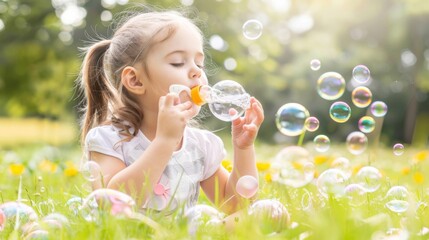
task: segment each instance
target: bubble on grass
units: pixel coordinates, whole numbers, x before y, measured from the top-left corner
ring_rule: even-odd
[[[345,188],[345,195],[347,199],[350,206],[356,206],[354,207],[362,206],[366,201],[366,192],[364,188],[359,184],[352,183],[352,184],[347,185]]]
[[[248,211],[249,216],[253,219],[257,221],[262,234],[266,235],[270,234],[279,233],[283,230],[287,228],[287,227],[290,222],[290,216],[288,211],[286,207],[279,201],[275,199],[263,199],[255,201],[249,208]]]
[[[347,178],[347,176],[341,170],[333,168],[330,168],[321,173],[317,180],[317,187],[320,193],[326,198],[330,196],[336,197],[340,197],[344,196],[345,192],[344,192],[346,184]]]
[[[262,35],[263,25],[260,21],[253,19],[252,19],[245,22],[242,27],[242,30],[244,37],[250,40],[255,40],[259,38]]]
[[[49,232],[45,230],[41,229],[37,229],[37,230],[32,231],[23,237],[24,240],[42,240],[49,239]]]
[[[250,175],[246,175],[239,178],[236,184],[236,191],[244,198],[250,198],[254,196],[258,190],[259,189],[259,185],[258,180],[254,177]]]
[[[314,71],[316,71],[320,69],[321,65],[321,64],[320,60],[316,59],[312,59],[310,62],[310,68]]]
[[[360,83],[364,83],[368,81],[370,78],[370,70],[364,65],[358,65],[353,69],[352,73],[353,79]]]
[[[220,222],[223,218],[223,214],[221,213],[216,209],[210,206],[203,204],[198,204],[196,205],[191,207],[185,211],[184,216],[187,220],[188,228],[188,233],[193,236],[194,236],[200,227],[201,226],[215,222]]]
[[[344,157],[339,157],[335,159],[334,160],[331,164],[331,167],[337,169],[341,170],[347,177],[348,178],[350,177],[352,173],[349,159],[348,159]]]
[[[56,212],[46,215],[42,220],[42,221],[48,228],[55,229],[59,229],[66,228],[70,227],[70,222],[68,218],[64,215],[59,213],[54,213]]]
[[[384,102],[380,101],[376,101],[371,104],[370,109],[371,113],[376,117],[384,117],[386,114],[388,109],[387,105]]]
[[[367,192],[375,192],[380,187],[381,183],[382,176],[380,172],[377,168],[370,166],[363,166],[358,172],[356,176],[356,183],[360,184],[365,190]]]
[[[365,134],[359,131],[353,131],[355,132],[351,132],[347,137],[346,142],[346,146],[349,152],[355,155],[358,155],[363,153],[366,149],[368,144],[368,140]]]
[[[344,92],[345,88],[345,81],[343,77],[339,73],[335,72],[327,72],[323,74],[322,74],[317,81],[317,91],[320,96],[324,99],[329,100],[335,100],[342,96]]]
[[[335,122],[342,123],[346,122],[350,117],[351,115],[351,110],[350,106],[347,103],[340,101],[336,102],[334,102],[331,106],[329,112],[331,119],[335,121]]]
[[[83,198],[75,196],[71,198],[66,202],[66,205],[69,209],[72,212],[76,215],[77,215],[80,207],[81,207],[83,202]]]
[[[0,205],[0,210],[4,215],[6,217],[6,221],[10,223],[15,224],[16,220],[16,217],[19,216],[19,220],[20,224],[24,224],[29,222],[33,222],[38,220],[38,216],[34,209],[31,207],[21,202],[12,201],[10,202],[6,202]]]
[[[305,148],[297,146],[288,146],[281,150],[276,156],[271,165],[272,173],[272,181],[296,188],[304,186],[311,182],[314,178],[315,166],[313,162],[313,159],[309,152]]]
[[[372,93],[369,88],[368,88],[364,86],[358,86],[353,90],[351,95],[353,104],[357,107],[362,108],[369,106],[372,100]]]
[[[406,212],[409,206],[409,201],[408,203],[409,195],[408,190],[403,186],[392,186],[388,191],[385,196],[386,202],[385,206],[390,210],[393,212],[397,213],[401,213]]]
[[[315,145],[315,150],[319,152],[325,152],[329,150],[330,146],[330,140],[328,136],[324,135],[317,135],[314,139],[313,141]]]
[[[97,162],[91,160],[86,162],[85,162],[80,171],[84,178],[89,181],[92,182],[99,180],[101,177],[101,168]]]
[[[133,210],[136,204],[133,198],[127,194],[113,189],[101,188],[95,190],[88,195],[83,201],[80,211],[83,217],[88,221],[97,221],[99,216],[100,212],[104,211],[114,216],[128,216]]]
[[[306,130],[312,132],[316,131],[319,127],[320,124],[318,119],[316,118],[317,117],[311,116],[309,117],[305,120],[304,125]]]
[[[404,152],[404,145],[400,143],[396,143],[395,145],[394,143],[393,150],[394,155],[399,156],[403,154]]]
[[[361,132],[366,133],[371,133],[375,128],[375,119],[370,116],[364,116],[360,118],[358,122],[358,127]]]
[[[287,103],[280,107],[276,114],[275,119],[276,125],[279,131],[283,134],[287,136],[297,136],[301,134],[305,131],[305,120],[309,117],[309,113],[307,109],[303,105],[296,103]]]

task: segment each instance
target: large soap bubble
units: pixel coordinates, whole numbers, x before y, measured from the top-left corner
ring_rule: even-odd
[[[356,176],[356,182],[362,186],[365,190],[367,192],[375,192],[379,188],[381,184],[381,180],[382,176],[380,172],[377,168],[370,166],[366,166],[361,168],[358,172]]]
[[[277,127],[281,133],[287,136],[297,136],[301,134],[305,131],[305,120],[309,117],[309,113],[307,109],[303,105],[296,103],[287,103],[280,107],[277,113],[275,118]]]
[[[404,212],[408,209],[409,203],[409,194],[407,189],[403,186],[394,186],[390,188],[386,194],[386,202],[385,206],[391,211],[396,213],[400,213]]]
[[[269,234],[278,233],[287,228],[290,221],[290,216],[288,211],[284,205],[276,199],[263,199],[254,202],[249,208],[248,211],[249,216],[258,221],[260,229],[263,234]]]
[[[313,180],[314,176],[315,168],[312,157],[308,151],[304,148],[297,146],[289,146],[280,151],[276,156],[274,160],[271,165],[271,168],[273,172],[272,176],[272,180],[295,188],[301,187],[307,184]]]
[[[331,168],[326,170],[318,177],[317,182],[317,187],[319,191],[324,197],[328,198],[328,196],[340,197],[344,196],[347,178],[348,178],[344,172],[339,169],[333,168]]]

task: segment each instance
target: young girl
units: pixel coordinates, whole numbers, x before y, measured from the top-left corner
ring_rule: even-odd
[[[254,148],[254,141],[264,116],[261,104],[253,97],[244,117],[232,121],[232,139],[234,151],[233,168],[231,174],[222,167],[221,162],[225,155],[224,146],[220,138],[208,131],[189,127],[188,122],[199,112],[200,107],[192,103],[189,97],[183,92],[179,95],[169,92],[169,85],[180,84],[190,88],[207,83],[204,66],[203,38],[200,31],[192,21],[177,12],[161,12],[141,13],[130,18],[117,29],[111,39],[99,41],[87,49],[81,72],[81,83],[85,93],[86,101],[85,113],[82,123],[82,139],[89,160],[97,162],[101,168],[102,180],[93,184],[94,189],[104,187],[123,191],[134,197],[143,208],[164,211],[174,210],[180,207],[188,208],[197,204],[200,186],[210,200],[227,212],[235,211],[239,204],[240,198],[235,189],[237,181],[241,176],[248,175],[257,177]]]

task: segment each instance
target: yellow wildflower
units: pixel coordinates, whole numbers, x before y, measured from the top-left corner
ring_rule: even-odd
[[[418,184],[422,184],[424,181],[424,176],[422,172],[417,171],[413,176],[413,178],[414,182]]]
[[[315,177],[313,178],[318,178],[320,174],[319,173],[317,170],[315,170],[313,176]]]
[[[292,165],[295,169],[299,170],[303,169],[304,165],[303,167],[303,164],[297,161],[292,161]]]
[[[402,175],[408,175],[409,174],[411,170],[410,167],[404,167],[404,169],[403,167],[401,171]]]
[[[414,155],[413,159],[415,163],[418,163],[426,160],[427,158],[428,160],[429,155],[429,151],[427,150],[423,150],[418,152]]]
[[[222,165],[227,171],[231,172],[232,170],[232,165],[230,160],[225,159],[225,160],[222,161]]]
[[[318,155],[314,157],[314,161],[316,165],[319,165],[324,163],[328,160],[328,156],[322,155]]]
[[[256,164],[258,171],[265,171],[269,169],[270,167],[270,163],[268,162],[257,162]]]
[[[268,182],[272,182],[272,177],[270,173],[266,173],[264,177],[265,181]]]
[[[19,176],[23,174],[25,170],[25,166],[21,163],[13,163],[9,165],[9,171],[12,175],[17,176]]]
[[[57,171],[58,165],[55,163],[49,160],[45,160],[47,159],[43,160],[39,163],[38,167],[41,171],[53,173]]]
[[[64,170],[64,175],[70,177],[77,175],[79,172],[77,168],[74,163],[75,162],[69,161],[68,161],[65,163],[66,167]]]

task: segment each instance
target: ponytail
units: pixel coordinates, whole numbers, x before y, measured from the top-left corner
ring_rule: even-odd
[[[84,90],[86,101],[86,106],[84,110],[84,114],[82,120],[82,134],[81,139],[83,144],[87,133],[91,128],[104,122],[105,122],[109,114],[109,109],[114,103],[117,96],[116,90],[114,88],[106,75],[104,63],[104,57],[106,52],[110,46],[111,40],[103,40],[94,44],[87,49],[81,72],[81,86]]]

